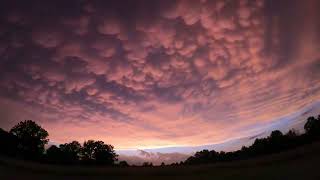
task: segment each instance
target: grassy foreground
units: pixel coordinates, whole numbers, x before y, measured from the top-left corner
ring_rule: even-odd
[[[207,165],[190,166],[144,167],[115,168],[105,167],[74,167],[62,166],[46,165],[16,161],[4,158],[0,158],[0,179],[6,180],[23,179],[61,179],[65,180],[74,179],[88,179],[92,180],[99,179],[145,179],[220,179],[226,180],[231,179],[260,179],[258,180],[269,179],[275,180],[279,179],[284,180],[288,179],[293,180],[299,180],[303,179],[307,180],[320,179],[320,171],[319,167],[320,161],[320,142],[303,146],[293,150],[249,160],[240,161]]]

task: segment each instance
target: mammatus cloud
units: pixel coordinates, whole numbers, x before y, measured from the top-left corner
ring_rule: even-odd
[[[294,1],[219,1],[204,0],[200,1],[137,1],[123,2],[111,1],[47,2],[27,3],[12,1],[1,1],[0,36],[0,102],[9,110],[5,113],[6,120],[0,122],[1,126],[7,128],[21,120],[31,118],[40,123],[50,132],[50,140],[59,143],[75,140],[98,139],[114,145],[117,149],[138,148],[148,148],[172,146],[191,146],[224,142],[231,139],[251,136],[264,130],[262,124],[271,123],[278,118],[289,115],[318,100],[320,95],[319,68],[319,23],[317,24],[319,2],[310,0],[306,2]],[[158,162],[164,158],[162,154],[153,154],[151,160]]]

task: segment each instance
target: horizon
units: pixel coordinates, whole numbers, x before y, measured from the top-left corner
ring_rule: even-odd
[[[171,158],[172,153],[181,159],[204,147],[219,150],[234,150],[251,143],[256,138],[268,136],[272,130],[279,129],[284,133],[291,129],[302,131],[306,116],[320,114],[320,22],[318,22],[320,2],[316,0],[285,0],[280,2],[276,0],[227,1],[219,0],[183,1],[157,0],[115,1],[100,1],[96,0],[43,2],[34,0],[23,2],[15,0],[5,0],[0,2],[0,114],[0,128],[8,130],[21,120],[31,119],[50,132],[50,144],[60,144],[75,140],[82,142],[89,139],[100,140],[113,145],[119,154],[127,158],[139,155],[147,157],[160,153],[162,159]]]

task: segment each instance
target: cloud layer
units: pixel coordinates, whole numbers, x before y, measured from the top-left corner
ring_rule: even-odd
[[[264,1],[260,0],[242,1],[143,1],[63,1],[45,2],[41,1],[21,2],[11,1],[0,2],[0,102],[7,111],[1,113],[6,119],[0,122],[1,127],[8,128],[22,119],[32,118],[43,125],[50,133],[50,140],[59,143],[74,140],[98,139],[114,145],[117,149],[136,148],[147,148],[184,145],[189,146],[223,142],[232,139],[250,136],[261,132],[264,128],[260,124],[272,123],[275,119],[289,115],[318,100],[320,95],[319,50],[319,33],[320,26],[317,22],[319,1]]]

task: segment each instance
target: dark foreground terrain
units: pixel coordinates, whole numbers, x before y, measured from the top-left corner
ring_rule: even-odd
[[[270,179],[274,180],[278,179],[285,180],[307,180],[320,179],[320,171],[319,167],[320,161],[320,142],[303,146],[293,150],[249,160],[215,164],[209,165],[187,166],[146,167],[111,168],[105,167],[76,167],[45,165],[33,163],[28,163],[1,158],[0,163],[0,180],[29,179],[88,179],[92,180],[99,179],[170,179],[261,179]]]

